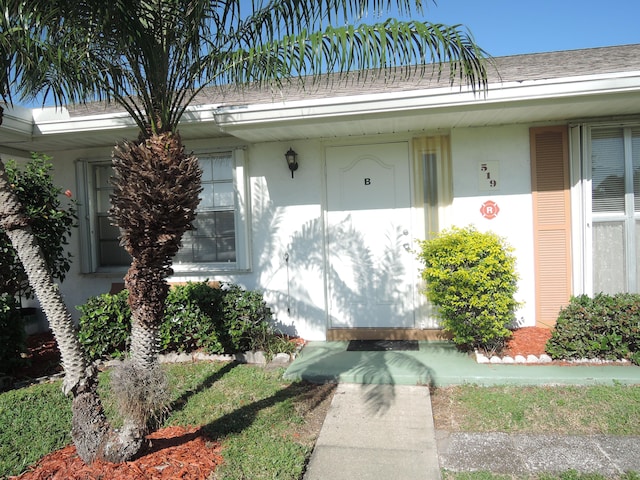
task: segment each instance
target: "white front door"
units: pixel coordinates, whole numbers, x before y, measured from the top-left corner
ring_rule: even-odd
[[[331,328],[388,327],[414,328],[414,295],[417,273],[414,263],[411,223],[411,189],[409,159],[409,146],[406,142],[369,145],[330,147],[326,153],[327,191],[327,220],[329,315]]]

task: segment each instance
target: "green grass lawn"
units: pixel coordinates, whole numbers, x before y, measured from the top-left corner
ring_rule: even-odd
[[[640,386],[603,386],[523,387],[519,386],[487,387],[466,385],[435,389],[432,394],[432,404],[436,429],[462,432],[495,432],[545,434],[590,435],[640,436]],[[568,471],[558,475],[546,474],[530,476],[518,476],[500,475],[487,472],[466,472],[460,473],[444,471],[442,480],[611,480],[605,476]],[[640,480],[638,472],[628,472],[615,478],[622,480]]]
[[[432,393],[432,401],[436,428],[452,431],[523,433],[549,433],[573,435],[640,435],[640,386],[627,386],[623,385],[603,386],[524,387],[520,386],[488,387],[467,385],[437,389]]]
[[[171,411],[164,425],[203,426],[210,437],[223,443],[224,464],[216,472],[216,479],[300,479],[323,419],[324,410],[317,405],[326,405],[333,391],[332,386],[285,382],[282,378],[283,370],[247,365],[203,362],[165,366],[171,389]],[[486,431],[580,434],[640,435],[640,386],[542,387],[488,387],[463,386],[434,389],[432,399],[436,428],[458,431]],[[18,474],[43,456],[70,443],[69,431],[71,423],[70,400],[62,396],[60,381],[0,393],[0,478]],[[458,473],[444,472],[444,480],[505,480],[513,478],[484,472]],[[526,478],[538,480],[604,480],[603,476],[579,474],[570,471],[558,476],[546,475]],[[101,374],[101,387],[109,415],[114,418],[116,413],[107,393],[109,374]],[[619,478],[626,480],[640,480],[635,472]]]
[[[222,442],[224,463],[216,472],[216,479],[299,479],[315,442],[319,425],[311,425],[313,409],[332,396],[333,387],[282,381],[283,370],[231,363],[203,363],[166,366],[172,393],[172,410],[164,425],[203,425],[210,438]],[[0,478],[20,473],[43,456],[70,443],[71,410],[70,401],[61,393],[61,383],[57,382],[33,386],[0,394]],[[106,409],[110,417],[116,415],[108,395],[104,395]],[[102,393],[108,391],[108,375],[101,375]]]

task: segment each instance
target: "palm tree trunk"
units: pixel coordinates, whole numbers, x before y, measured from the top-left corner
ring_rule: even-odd
[[[191,228],[199,200],[201,172],[196,157],[185,153],[181,138],[177,133],[165,132],[141,138],[136,142],[125,142],[117,146],[113,151],[114,179],[114,191],[110,216],[122,233],[122,243],[132,258],[132,263],[125,278],[125,285],[129,292],[129,303],[132,313],[131,360],[141,369],[151,371],[157,365],[158,331],[162,321],[165,302],[168,292],[167,278],[172,274],[172,259],[180,247],[183,234]]]
[[[141,259],[135,256],[125,278],[125,285],[129,293],[129,302],[132,314],[132,322],[130,353],[130,357],[134,364],[144,370],[150,371],[157,366],[158,344],[158,334],[164,311],[165,303],[168,292],[168,286],[165,279],[166,269],[161,266],[158,269],[156,264],[147,261],[147,265],[141,265]]]
[[[119,432],[113,431],[108,422],[97,389],[97,370],[89,365],[77,337],[73,320],[65,304],[61,293],[50,274],[37,240],[32,232],[27,218],[22,212],[20,203],[12,188],[7,176],[4,164],[0,159],[0,227],[4,230],[22,263],[31,285],[43,309],[59,348],[65,373],[63,388],[65,395],[72,395],[72,437],[80,457],[87,463],[91,463],[97,459],[120,462],[131,459],[141,448],[143,440],[143,432],[135,428],[124,428]]]
[[[76,334],[73,320],[65,304],[58,287],[53,281],[38,243],[28,224],[28,220],[22,212],[20,202],[12,190],[5,169],[4,164],[0,159],[0,225],[6,233],[18,255],[24,267],[26,273],[52,329],[60,350],[65,373],[63,388],[65,394],[69,394],[76,389],[87,375],[87,362]]]

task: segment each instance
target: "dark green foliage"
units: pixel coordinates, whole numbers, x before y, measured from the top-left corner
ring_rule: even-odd
[[[515,272],[515,257],[511,254],[511,250],[500,237],[492,233],[480,233],[472,227],[456,228],[441,232],[436,238],[421,242],[421,250],[418,257],[426,267],[422,270],[422,277],[427,282],[426,293],[429,300],[438,307],[443,329],[451,334],[454,342],[463,348],[480,348],[491,351],[500,349],[511,334],[507,327],[513,322],[518,304],[514,298],[517,287],[517,276]]]
[[[242,351],[264,349],[268,342],[267,338],[271,332],[269,325],[271,318],[271,311],[264,301],[261,293],[256,291],[246,291],[236,285],[229,285],[226,289],[223,301],[222,311],[224,319],[225,348],[231,351]]]
[[[600,293],[593,298],[583,295],[572,298],[568,306],[562,309],[551,337],[546,346],[547,353],[554,359],[571,359],[596,358],[608,360],[627,359],[640,365],[640,294],[624,294],[608,295]]]
[[[213,288],[206,283],[189,283],[183,286],[175,286],[170,291],[166,303],[164,320],[160,328],[160,351],[169,351],[190,352],[201,348],[210,353],[222,352],[224,348],[219,338],[222,325],[221,302],[224,292],[218,288]]]
[[[236,285],[222,285],[219,289],[204,282],[192,282],[174,287],[169,291],[163,322],[160,327],[160,352],[191,352],[200,349],[209,353],[234,353],[251,350],[264,350],[268,353],[273,353],[275,349],[287,351],[288,342],[282,340],[276,333],[270,323],[271,313],[260,292],[244,290]],[[105,294],[90,298],[86,304],[78,307],[81,312],[79,338],[90,359],[121,357],[127,352],[131,325],[131,312],[127,302],[128,294],[125,290],[116,295]]]
[[[0,375],[9,373],[22,362],[20,354],[26,350],[26,346],[25,342],[26,338],[24,327],[24,322],[20,313],[20,309],[15,298],[7,294],[0,294]]]
[[[72,200],[67,206],[63,206],[61,200],[63,189],[55,186],[51,178],[52,164],[49,156],[33,152],[32,160],[20,171],[14,161],[9,160],[6,165],[7,174],[16,194],[22,205],[31,227],[43,252],[45,260],[53,277],[62,281],[70,268],[71,256],[65,249],[73,226],[75,226],[76,216],[75,204]],[[7,236],[0,229],[0,292],[16,296],[32,297],[33,293],[21,263]]]
[[[128,291],[124,290],[116,294],[104,294],[92,297],[82,306],[77,307],[82,314],[79,321],[79,328],[78,337],[88,356],[92,360],[109,356],[121,358],[127,350],[130,342],[131,318],[131,313],[128,303]]]

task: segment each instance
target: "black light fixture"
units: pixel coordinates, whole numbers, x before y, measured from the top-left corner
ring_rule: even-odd
[[[289,148],[285,155],[288,167],[289,168],[291,172],[292,178],[294,178],[294,171],[298,169],[297,154],[292,148]]]

